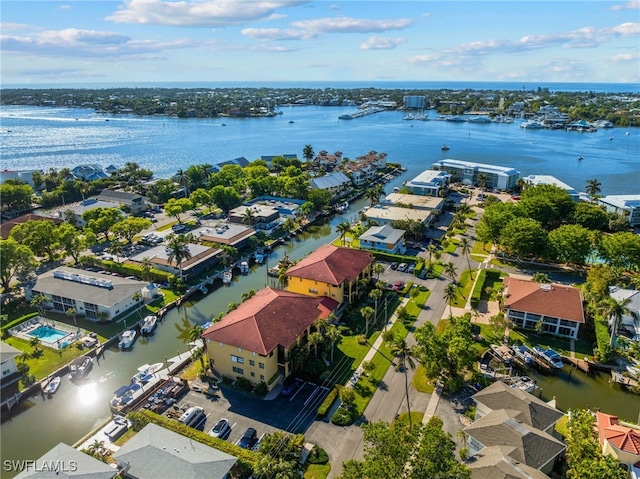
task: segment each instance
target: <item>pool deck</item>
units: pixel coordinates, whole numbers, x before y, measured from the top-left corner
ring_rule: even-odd
[[[39,316],[37,316],[29,320],[10,329],[9,334],[16,337],[29,341],[34,338],[38,338],[42,344],[53,349],[60,349],[66,347],[85,335],[85,331],[79,328],[74,330],[67,325]],[[53,341],[49,341],[32,334],[36,330],[41,327],[50,327],[62,333],[66,333],[65,336],[59,338]]]

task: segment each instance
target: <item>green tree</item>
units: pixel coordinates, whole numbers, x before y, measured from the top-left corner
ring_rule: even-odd
[[[502,232],[506,225],[521,213],[516,208],[514,203],[510,202],[497,202],[484,209],[484,213],[476,226],[476,233],[478,241],[487,242],[499,243],[501,238]]]
[[[185,260],[189,260],[192,256],[189,247],[191,235],[185,235],[181,234],[175,235],[172,234],[166,237],[167,243],[167,250],[169,253],[167,259],[170,265],[174,260],[179,270],[179,277],[182,278],[182,264]]]
[[[500,240],[500,245],[510,253],[519,257],[533,255],[539,255],[545,250],[547,239],[547,235],[539,222],[528,218],[514,218],[503,229]]]
[[[87,227],[96,235],[103,234],[106,240],[109,241],[109,232],[114,225],[122,219],[122,212],[116,208],[107,208],[99,207],[84,212],[82,215],[83,220],[87,223]]]
[[[0,185],[1,210],[4,212],[14,210],[20,212],[31,208],[33,193],[33,189],[27,183],[12,183],[8,181],[1,184]]]
[[[624,316],[630,316],[636,320],[638,316],[636,312],[629,308],[631,301],[630,297],[619,300],[610,297],[607,299],[602,301],[599,305],[599,310],[603,317],[610,321],[611,332],[609,346],[613,348],[619,327],[619,326]]]
[[[527,188],[521,195],[521,199],[517,205],[517,209],[521,211],[523,216],[537,221],[547,230],[556,227],[570,217],[575,207],[575,203],[569,195],[567,191],[557,186],[548,184],[543,184]]]
[[[254,475],[258,477],[268,477],[276,479],[299,479],[301,476],[301,464],[300,460],[304,444],[304,438],[303,434],[293,435],[281,431],[277,431],[273,433],[266,435],[262,440],[259,447],[259,458],[254,468]]]
[[[410,405],[409,394],[408,369],[414,370],[416,366],[414,359],[416,355],[415,348],[408,345],[405,338],[397,337],[390,345],[390,350],[393,355],[399,359],[398,367],[402,370],[405,377],[405,401],[406,399],[409,418],[409,428],[412,429],[412,422]]]
[[[477,180],[477,185],[482,189],[484,189],[486,187],[488,179],[488,176],[484,173],[482,173],[478,175]]]
[[[584,264],[591,251],[592,244],[590,231],[579,225],[563,225],[548,233],[548,239],[551,252],[555,259],[561,262],[580,265]]]
[[[345,245],[345,240],[346,236],[351,230],[351,226],[349,222],[344,221],[339,223],[336,227],[337,232],[340,234],[340,238],[343,246]]]
[[[330,342],[331,346],[331,361],[333,364],[334,354],[334,349],[336,344],[340,342],[342,338],[342,334],[338,328],[333,324],[329,324],[326,329],[324,334],[326,339]]]
[[[226,214],[232,209],[240,205],[242,200],[237,190],[233,187],[228,186],[216,185],[210,191],[214,203]]]
[[[602,183],[600,182],[595,178],[593,179],[587,180],[586,185],[585,192],[591,196],[593,197],[597,195],[601,192],[601,189]]]
[[[450,278],[452,282],[456,282],[457,272],[456,267],[454,263],[452,262],[448,262],[443,264],[444,270],[443,270],[445,274],[447,274]]]
[[[235,247],[228,245],[222,245],[221,249],[222,251],[222,261],[223,265],[228,266],[234,262],[238,255],[238,251]]]
[[[123,239],[128,243],[132,243],[134,237],[140,233],[145,229],[150,227],[152,224],[150,220],[143,218],[135,217],[131,216],[115,224],[110,230],[119,238]]]
[[[454,283],[449,283],[445,288],[443,292],[443,295],[449,305],[450,311],[450,317],[452,317],[453,316],[452,311],[452,304],[455,300],[457,295],[457,289]]]
[[[303,157],[307,163],[314,159],[315,154],[313,149],[311,145],[309,144],[308,144],[304,146],[303,151]]]
[[[574,206],[574,210],[570,218],[570,222],[576,224],[580,225],[590,230],[602,230],[607,225],[609,218],[606,211],[601,207],[594,204],[584,202],[580,202]]]
[[[46,256],[49,262],[54,261],[59,245],[55,233],[56,227],[53,222],[45,220],[31,220],[15,226],[11,229],[10,237],[22,244],[27,246],[34,254],[41,257]]]
[[[50,299],[46,296],[42,294],[36,294],[30,302],[30,306],[38,311],[39,315],[43,317],[46,317],[47,306],[50,304]]]
[[[468,264],[468,268],[470,273],[470,277],[473,281],[473,276],[470,261],[471,244],[467,238],[463,237],[460,242],[460,246],[463,253],[466,256]]]
[[[609,235],[604,235],[598,247],[598,252],[602,258],[614,268],[628,271],[640,269],[640,236],[630,232],[620,232]]]
[[[192,209],[193,206],[191,200],[187,198],[182,198],[178,199],[172,198],[165,203],[164,210],[167,216],[174,217],[181,223],[180,215],[185,213]]]
[[[0,239],[0,284],[3,288],[5,292],[9,291],[11,283],[15,277],[19,282],[25,280],[32,275],[39,264],[31,250],[23,244],[19,243],[10,237],[6,240]]]
[[[65,314],[73,319],[75,327],[77,328],[78,326],[77,321],[76,317],[77,318],[78,313],[75,307],[69,307],[65,312]]]
[[[360,308],[360,313],[363,318],[364,318],[365,322],[365,330],[364,334],[366,338],[368,335],[369,326],[369,322],[374,313],[374,309],[368,306],[367,306]]]
[[[75,227],[68,223],[62,223],[56,229],[55,233],[60,246],[66,255],[71,256],[76,264],[77,263],[81,253],[87,246],[85,239]]]
[[[547,284],[551,283],[550,279],[547,273],[537,272],[533,274],[532,280],[535,282],[541,284]]]

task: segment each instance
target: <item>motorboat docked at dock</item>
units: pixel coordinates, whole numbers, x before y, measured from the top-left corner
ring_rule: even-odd
[[[247,261],[242,261],[240,264],[240,270],[241,274],[248,274],[249,272],[249,265]]]
[[[516,376],[511,379],[509,384],[512,388],[516,389],[516,388],[524,391],[528,393],[533,393],[537,386],[534,380],[527,376]]]
[[[231,271],[227,270],[225,270],[222,274],[222,279],[223,283],[227,285],[231,283],[232,279],[232,275]]]
[[[78,379],[83,377],[91,370],[93,363],[92,357],[84,356],[79,358],[74,359],[69,365],[69,380]]]
[[[532,349],[534,355],[540,359],[553,369],[561,369],[564,365],[561,358],[560,354],[551,349],[545,349],[535,345]]]
[[[527,346],[523,345],[516,345],[511,347],[516,358],[520,359],[525,365],[530,365],[534,363],[535,359],[532,352]]]
[[[48,395],[52,395],[56,393],[59,387],[61,382],[61,378],[59,376],[55,376],[57,377],[52,378],[43,389],[43,393],[47,394]]]
[[[121,408],[127,405],[133,401],[134,397],[134,393],[142,388],[143,386],[137,383],[133,383],[126,386],[122,386],[115,391],[113,397],[110,402],[110,406],[115,409]]]
[[[151,380],[155,376],[153,375],[164,367],[164,363],[155,363],[151,365],[147,364],[142,365],[138,368],[138,372],[131,378],[131,382],[134,383],[145,384]]]
[[[131,348],[136,336],[136,330],[127,330],[122,333],[120,340],[118,344],[118,349],[122,350]]]
[[[140,331],[143,336],[151,334],[155,329],[157,325],[157,316],[153,315],[149,315],[144,318]]]
[[[513,361],[512,349],[505,345],[499,345],[491,344],[490,348],[493,354],[505,364],[509,366]]]

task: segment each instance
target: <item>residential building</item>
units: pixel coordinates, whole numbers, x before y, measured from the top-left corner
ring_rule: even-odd
[[[338,151],[330,155],[327,151],[323,150],[316,155],[314,160],[314,164],[324,167],[326,171],[332,171],[336,166],[342,162],[342,152]]]
[[[148,283],[101,273],[90,273],[86,271],[67,267],[59,267],[38,276],[34,283],[24,287],[26,301],[31,301],[36,295],[43,295],[49,299],[48,307],[59,313],[64,313],[70,308],[75,308],[78,314],[84,316],[88,319],[94,321],[101,319],[101,313],[104,313],[104,319],[111,320],[139,305],[142,300],[142,290]]]
[[[363,216],[368,220],[377,222],[380,225],[390,225],[393,221],[411,220],[418,221],[427,225],[429,225],[433,219],[433,211],[421,209],[413,209],[395,206],[377,205],[363,211]]]
[[[610,195],[597,199],[598,204],[604,206],[607,211],[617,213],[627,217],[631,226],[640,226],[640,195]]]
[[[424,109],[426,102],[426,96],[420,95],[408,95],[403,97],[403,107],[407,109]]]
[[[330,192],[333,198],[339,198],[345,192],[349,190],[352,184],[351,179],[343,173],[336,171],[323,176],[316,177],[311,179],[310,184],[312,189],[326,190]]]
[[[133,214],[148,210],[148,204],[144,201],[144,197],[138,194],[115,190],[104,189],[98,197],[98,201],[102,201],[112,203],[112,207],[117,207]]]
[[[233,246],[239,249],[245,246],[248,239],[256,234],[255,230],[248,226],[235,223],[222,222],[210,227],[201,227],[191,231],[194,238],[202,242],[209,242],[224,245],[228,245]]]
[[[535,329],[538,322],[542,321],[543,331],[550,334],[576,339],[578,335],[580,325],[585,323],[581,289],[558,284],[541,284],[531,281],[507,277],[503,281],[504,286],[505,308],[507,318],[517,326],[526,329]]]
[[[213,479],[224,479],[237,461],[236,457],[155,424],[149,423],[117,450],[112,456],[117,462],[120,469],[124,470],[125,477],[133,479],[152,479],[165,478],[198,479],[204,478]]]
[[[214,172],[219,172],[223,166],[228,165],[237,165],[243,168],[249,165],[251,163],[244,157],[239,157],[234,159],[221,162],[216,164],[212,166],[211,170]]]
[[[384,198],[380,204],[420,210],[433,211],[438,213],[442,211],[445,201],[443,198],[411,194],[391,193]]]
[[[602,445],[602,454],[611,456],[626,466],[627,469],[632,473],[631,477],[640,477],[640,426],[633,424],[621,422],[617,416],[597,412],[596,417],[599,436],[599,441]]]
[[[270,230],[274,229],[280,225],[280,214],[278,210],[270,205],[254,204],[249,205],[245,204],[231,210],[228,215],[228,221],[232,223],[241,224],[248,224],[247,220],[249,214],[251,217],[251,226],[257,230]],[[250,210],[250,214],[246,212]]]
[[[9,179],[17,180],[28,184],[33,187],[34,186],[33,177],[33,173],[37,172],[44,176],[43,170],[37,169],[27,169],[25,170],[0,170],[0,184],[5,183]]]
[[[231,378],[246,378],[255,385],[265,382],[270,390],[280,382],[271,379],[278,375],[283,379],[291,373],[290,354],[293,347],[305,344],[316,319],[328,317],[338,306],[338,301],[324,296],[311,296],[267,287],[259,291],[221,319],[205,330],[202,336],[206,341],[207,350],[214,369],[221,375]]]
[[[634,315],[624,314],[622,317],[619,326],[619,330],[625,330],[632,336],[635,341],[640,341],[640,291],[636,290],[623,289],[617,286],[610,286],[609,291],[610,297],[619,302],[629,300],[625,307]]]
[[[289,291],[312,296],[325,296],[336,300],[339,304],[350,303],[356,298],[361,288],[357,281],[361,279],[370,279],[373,258],[369,252],[325,244],[299,261],[286,271]]]
[[[470,459],[466,462],[472,470],[472,479],[480,479],[498,477],[507,477],[536,479],[544,477],[532,470],[548,474],[551,470],[557,457],[564,451],[565,445],[552,435],[555,423],[563,416],[562,412],[536,397],[517,388],[512,388],[500,380],[472,396],[476,406],[476,415],[473,423],[463,430],[468,435],[467,444]],[[501,471],[507,471],[510,475],[504,475]]]
[[[451,179],[451,174],[445,171],[429,169],[424,171],[414,178],[405,183],[404,187],[405,187],[414,195],[440,197],[442,191],[446,191],[448,185]]]
[[[272,163],[275,158],[282,158],[290,160],[298,160],[298,158],[297,154],[284,154],[280,155],[261,155],[260,159],[266,162],[267,166],[270,168],[272,167]]]
[[[66,218],[66,211],[71,211],[73,215],[73,224],[78,227],[84,227],[87,223],[83,218],[83,214],[88,211],[98,208],[114,208],[120,210],[119,205],[110,201],[104,201],[93,198],[89,198],[78,204],[65,208],[61,214]]]
[[[482,173],[485,177],[485,186],[505,191],[512,190],[516,185],[520,172],[512,168],[466,161],[451,159],[443,159],[433,164],[434,169],[448,172],[464,184],[469,185],[477,185],[479,177]]]
[[[187,247],[190,257],[183,260],[179,268],[175,260],[168,261],[171,253],[166,245],[159,245],[145,251],[129,258],[125,262],[141,265],[145,258],[149,260],[152,266],[157,269],[168,272],[175,275],[179,275],[181,268],[183,276],[187,277],[198,274],[214,267],[219,261],[222,254],[222,249],[214,248],[205,245],[190,243]]]
[[[17,383],[22,377],[22,373],[19,372],[16,365],[16,360],[23,352],[2,341],[0,341],[0,369],[1,373],[0,378],[0,384],[3,390],[1,396],[4,399],[9,395],[4,392],[9,389],[7,388],[10,386]],[[18,393],[18,387],[17,384],[11,393]]]
[[[48,221],[53,222],[56,226],[64,222],[59,218],[53,218],[30,213],[13,218],[0,225],[0,237],[3,239],[7,239],[10,235],[11,230],[17,225],[25,223],[29,221]]]
[[[270,207],[278,211],[281,217],[293,217],[297,216],[301,205],[306,201],[297,199],[268,196],[264,195],[253,199],[245,203],[246,206],[260,205]]]
[[[405,230],[393,228],[387,224],[383,226],[374,226],[370,228],[359,237],[360,247],[366,249],[372,249],[394,254],[403,254],[406,250],[404,243]]]
[[[372,166],[377,169],[382,169],[386,168],[386,160],[387,154],[383,152],[379,153],[373,150],[365,154],[356,158],[356,163],[367,165],[367,164]]]
[[[25,469],[16,476],[15,479],[108,479],[114,479],[118,475],[119,471],[108,464],[89,455],[64,443],[60,443],[32,463],[25,462]]]
[[[580,198],[579,197],[579,193],[572,187],[552,176],[548,175],[530,175],[522,178],[526,183],[532,186],[543,185],[553,185],[565,190],[569,195],[573,201],[578,202]]]
[[[107,173],[103,169],[101,165],[97,164],[81,164],[73,168],[71,172],[75,178],[85,181],[94,181],[99,179],[103,179],[108,177]]]

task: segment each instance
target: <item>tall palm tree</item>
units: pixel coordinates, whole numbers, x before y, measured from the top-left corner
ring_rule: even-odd
[[[334,348],[335,344],[339,342],[342,338],[342,334],[338,328],[333,324],[329,324],[325,331],[325,337],[331,344],[331,362],[333,362],[334,354]]]
[[[595,179],[587,180],[587,185],[585,189],[586,193],[592,196],[594,196],[601,192],[601,189],[602,183],[597,180],[597,178],[593,178]]]
[[[457,292],[456,286],[452,283],[449,283],[445,288],[443,294],[444,297],[447,301],[449,305],[450,309],[450,317],[453,317],[452,310],[452,302],[455,300]]]
[[[460,246],[464,255],[466,256],[468,264],[468,268],[470,273],[470,278],[473,279],[470,262],[470,257],[471,245],[469,241],[466,237],[463,237],[460,242]]]
[[[457,273],[455,264],[452,262],[448,262],[443,265],[444,267],[444,272],[450,277],[452,281],[456,281],[456,275]]]
[[[189,260],[192,256],[189,246],[190,235],[177,235],[168,235],[167,250],[170,252],[167,259],[170,265],[174,260],[179,270],[179,275],[182,279],[182,264],[185,260]]]
[[[188,196],[189,194],[189,187],[190,181],[189,177],[183,169],[178,169],[175,175],[174,176],[175,181],[186,189],[187,193]]]
[[[372,268],[372,273],[376,275],[376,279],[379,280],[381,274],[385,271],[385,267],[383,264],[379,263],[375,263]]]
[[[255,222],[256,218],[256,216],[252,208],[249,207],[244,210],[242,221],[249,226],[253,226]]]
[[[351,226],[349,222],[343,221],[336,226],[336,229],[340,234],[341,241],[343,246],[345,245],[345,238],[347,233],[351,231]]]
[[[308,343],[309,347],[313,346],[314,348],[314,354],[317,358],[318,352],[318,345],[322,343],[324,340],[323,334],[318,331],[316,331],[309,334],[308,339]]]
[[[365,334],[364,332],[365,337],[368,336],[369,322],[374,313],[374,309],[368,306],[366,306],[360,309],[360,313],[365,320]]]
[[[77,311],[75,307],[71,307],[66,310],[65,314],[73,319],[76,329],[78,326],[76,318],[77,316]]]
[[[374,300],[374,319],[375,323],[377,323],[378,317],[378,304],[383,295],[383,292],[379,289],[375,288],[370,291],[369,296],[370,298]]]
[[[619,300],[609,297],[602,301],[599,305],[598,309],[604,317],[611,320],[611,333],[609,346],[613,347],[619,326],[623,316],[632,316],[634,319],[637,318],[637,313],[629,308],[628,306],[631,301],[631,298],[627,298]]]
[[[189,330],[188,335],[189,341],[193,342],[201,338],[203,331],[204,333],[204,329],[201,325],[197,324],[196,324]]]
[[[381,195],[380,190],[374,187],[367,189],[364,193],[364,198],[368,200],[370,204],[371,208],[372,207],[378,202]]]
[[[408,394],[409,389],[408,386],[408,377],[407,370],[408,368],[415,369],[416,365],[414,360],[415,354],[414,348],[408,346],[405,338],[400,337],[395,339],[390,346],[390,350],[399,360],[399,365],[402,369],[405,376],[405,393],[407,404],[409,420],[409,428],[412,429],[412,423],[410,405]]]
[[[142,276],[144,280],[149,281],[150,281],[151,277],[152,262],[151,261],[149,257],[146,256],[142,258],[140,263],[141,265]]]
[[[313,149],[311,145],[308,144],[304,146],[303,151],[303,156],[306,161],[309,162],[314,158],[315,154]]]
[[[482,173],[478,175],[477,179],[477,183],[480,188],[484,189],[486,186],[488,179],[487,175],[484,173]]]

